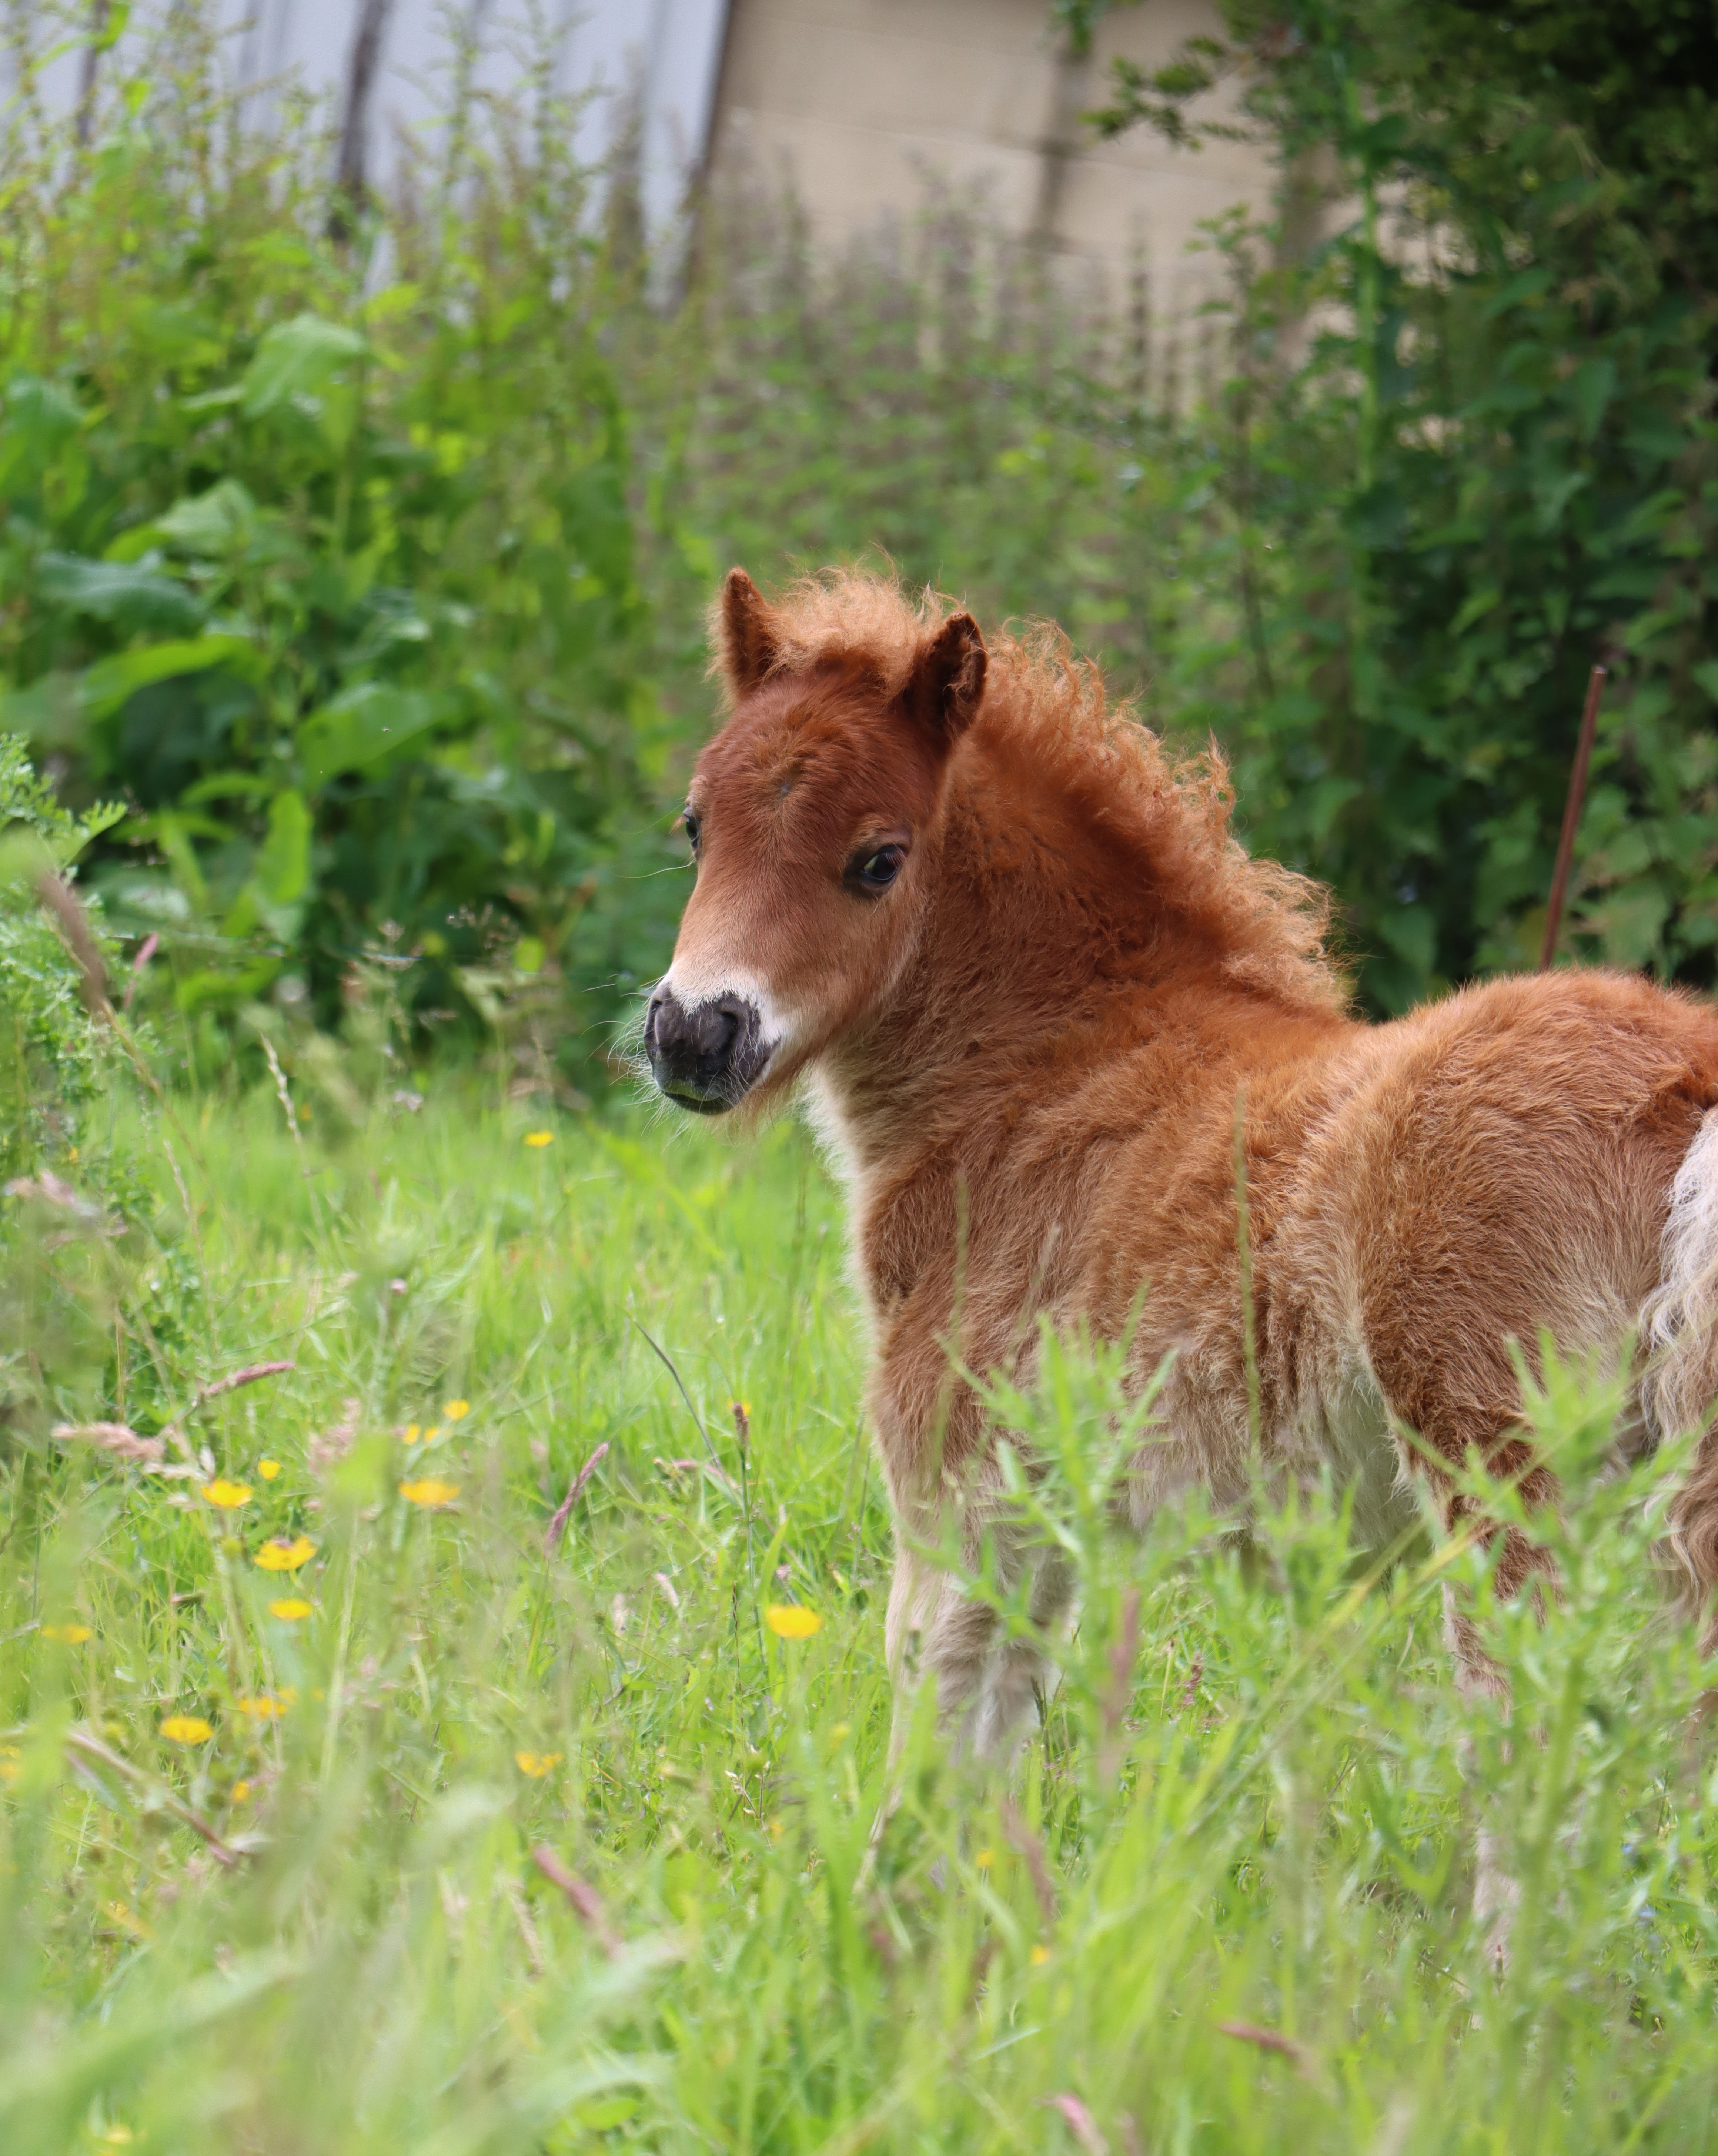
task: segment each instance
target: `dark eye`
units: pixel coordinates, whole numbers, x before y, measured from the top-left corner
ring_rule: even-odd
[[[682,823],[689,844],[695,855],[697,852],[702,829],[702,819],[688,805],[682,813]]]
[[[906,859],[906,847],[892,844],[885,845],[867,855],[857,855],[847,871],[849,881],[867,894],[884,891],[896,879]]]

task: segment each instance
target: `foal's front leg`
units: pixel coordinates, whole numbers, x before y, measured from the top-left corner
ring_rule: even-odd
[[[940,1724],[950,1734],[953,1756],[983,1762],[1006,1759],[1020,1735],[1043,1683],[1048,1664],[1036,1638],[1011,1636],[992,1609],[964,1593],[957,1578],[936,1559],[904,1543],[898,1553],[886,1620],[886,1650],[895,1696],[890,1763],[898,1764],[919,1685],[928,1681],[934,1686]],[[1054,1625],[1070,1606],[1074,1583],[1059,1553],[1025,1551],[1003,1537],[997,1537],[997,1580],[1006,1594],[1030,1573],[1029,1618],[1039,1635]]]

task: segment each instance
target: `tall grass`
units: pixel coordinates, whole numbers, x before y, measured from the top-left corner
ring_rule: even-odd
[[[1010,1774],[951,1768],[921,1714],[874,1874],[863,1873],[888,1738],[880,1626],[891,1527],[865,1435],[836,1200],[796,1128],[743,1149],[612,1116],[546,1120],[450,1090],[373,1113],[354,1134],[286,1089],[96,1121],[81,1166],[138,1193],[123,1235],[28,1198],[39,1233],[21,1247],[0,1486],[0,2144],[19,2156],[80,2148],[267,2152],[678,2150],[1549,2151],[1711,2148],[1718,1789],[1691,1719],[1702,1676],[1686,1630],[1659,1617],[1648,1539],[1664,1462],[1607,1481],[1599,1465],[1618,1400],[1597,1380],[1553,1365],[1530,1415],[1582,1502],[1556,1534],[1563,1588],[1542,1609],[1490,1609],[1484,1555],[1423,1537],[1386,1568],[1355,1553],[1331,1493],[1262,1494],[1250,1555],[1193,1503],[1136,1545],[1103,1525],[1118,1393],[1109,1358],[1052,1347],[1036,1394],[996,1403],[1047,1469],[1021,1507],[1078,1568],[1083,1613],[1043,1720]],[[1515,1692],[1514,1722],[1458,1697],[1439,1643],[1445,1584],[1474,1597]],[[1468,1915],[1474,1829],[1494,1829],[1522,1890],[1511,1962],[1499,1978]],[[47,1430],[99,1419],[163,1435],[165,1476]],[[258,1567],[270,1537],[315,1544],[299,1569]],[[292,1370],[199,1398],[240,1366],[290,1359]]]

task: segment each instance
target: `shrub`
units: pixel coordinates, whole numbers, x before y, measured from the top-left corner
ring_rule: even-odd
[[[332,1017],[353,961],[373,949],[402,965],[408,1005],[422,1023],[485,1009],[497,980],[558,973],[570,992],[611,988],[654,921],[656,886],[629,870],[661,859],[646,774],[659,751],[632,532],[628,425],[601,330],[615,304],[604,249],[589,234],[584,177],[563,151],[567,116],[545,89],[528,137],[522,114],[502,112],[493,136],[455,130],[442,167],[350,244],[332,238],[319,136],[304,116],[278,146],[241,131],[194,10],[177,10],[131,72],[116,78],[88,149],[12,136],[0,314],[0,493],[8,504],[0,576],[12,599],[0,631],[4,722],[53,755],[73,800],[116,788],[131,812],[92,865],[116,928],[159,931],[205,1062],[222,1056],[220,1019],[276,987]]]

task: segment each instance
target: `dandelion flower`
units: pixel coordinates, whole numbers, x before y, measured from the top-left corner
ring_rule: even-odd
[[[445,1404],[444,1413],[448,1421],[457,1421],[466,1416],[470,1411],[470,1402],[462,1399],[455,1399]]]
[[[175,1714],[165,1717],[159,1725],[159,1734],[172,1743],[187,1745],[200,1744],[208,1742],[213,1735],[213,1726],[206,1720],[198,1716]]]
[[[280,1621],[293,1622],[311,1615],[313,1605],[308,1601],[298,1597],[287,1597],[270,1601],[267,1606],[270,1614]]]
[[[523,1142],[528,1147],[538,1148],[544,1147],[553,1142],[554,1132],[548,1131],[540,1131],[526,1133]]]
[[[765,1609],[765,1621],[771,1631],[783,1640],[802,1640],[813,1636],[821,1627],[824,1620],[820,1614],[808,1609],[795,1605],[772,1604]]]
[[[265,1721],[280,1717],[286,1712],[286,1704],[281,1699],[266,1695],[239,1699],[237,1703],[241,1712],[255,1720]]]
[[[281,1471],[280,1463],[272,1459],[265,1458],[259,1460],[257,1472],[265,1481],[273,1481]]]
[[[276,1572],[297,1570],[314,1554],[316,1545],[306,1537],[301,1534],[296,1537],[276,1536],[265,1542],[255,1554],[255,1562],[260,1568]]]
[[[203,1495],[208,1502],[223,1510],[238,1509],[250,1502],[253,1493],[249,1486],[219,1476],[203,1488]]]
[[[401,1481],[398,1486],[400,1495],[411,1503],[424,1508],[436,1508],[450,1503],[459,1494],[459,1486],[437,1477],[430,1476],[414,1481]]]
[[[522,1773],[532,1779],[541,1779],[547,1776],[560,1762],[562,1756],[559,1753],[539,1753],[521,1748],[514,1754],[516,1764]]]
[[[43,1625],[40,1629],[43,1638],[75,1645],[88,1640],[92,1635],[91,1628],[76,1622],[55,1625]]]

